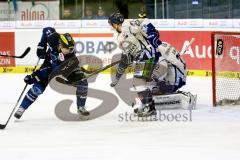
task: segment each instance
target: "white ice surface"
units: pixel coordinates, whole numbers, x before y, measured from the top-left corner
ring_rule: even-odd
[[[62,99],[69,98],[75,101],[75,96],[60,94],[48,87],[44,94],[27,110],[21,120],[17,121],[13,118],[5,130],[0,130],[0,160],[91,160],[122,160],[126,159],[135,160],[151,159],[160,160],[240,160],[240,107],[222,107],[215,108],[211,107],[211,78],[189,77],[187,86],[183,88],[192,92],[198,95],[197,109],[192,112],[192,121],[184,122],[162,122],[158,121],[152,122],[131,122],[129,121],[119,122],[119,114],[133,111],[123,101],[119,100],[119,104],[116,109],[104,116],[97,119],[85,122],[67,122],[59,120],[54,113],[55,105]],[[1,91],[0,98],[0,123],[5,123],[6,119],[9,115],[24,85],[23,79],[24,75],[0,74],[0,87]],[[90,85],[91,88],[96,88],[111,92],[117,95],[109,86],[110,80],[109,75],[100,75],[95,83]],[[100,103],[100,101],[92,98],[87,101],[87,106],[93,106]],[[76,105],[72,105],[73,111]],[[172,112],[182,112],[177,110]]]

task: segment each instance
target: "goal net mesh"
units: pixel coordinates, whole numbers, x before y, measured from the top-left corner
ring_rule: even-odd
[[[239,34],[235,33],[216,33],[214,34],[213,35],[214,43],[213,70],[213,93],[213,101],[215,106],[218,105],[232,105],[236,104],[239,105],[240,103],[240,32]]]

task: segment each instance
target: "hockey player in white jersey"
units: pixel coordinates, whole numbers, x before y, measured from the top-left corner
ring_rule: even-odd
[[[141,106],[133,111],[139,115],[137,116],[148,116],[156,113],[155,104],[153,99],[153,95],[158,94],[164,95],[165,94],[174,93],[181,87],[186,84],[186,66],[179,53],[174,47],[167,43],[160,41],[158,32],[148,19],[141,19],[128,21],[124,21],[123,17],[120,13],[116,12],[109,17],[108,22],[118,33],[117,39],[120,47],[123,51],[121,61],[118,66],[116,75],[114,80],[111,84],[112,88],[117,84],[123,74],[125,70],[128,66],[133,64],[135,70],[134,79],[134,85],[142,84],[137,88],[138,96],[141,101]]]

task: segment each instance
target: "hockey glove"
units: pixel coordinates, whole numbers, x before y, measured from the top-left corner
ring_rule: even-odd
[[[45,48],[39,45],[37,47],[37,56],[41,59],[45,59],[45,55],[46,53]]]
[[[31,84],[35,83],[35,82],[39,81],[39,78],[37,76],[31,75],[27,75],[26,77],[25,75],[24,81],[25,83],[30,85]]]
[[[156,48],[160,45],[161,45],[162,42],[159,40],[159,33],[157,32],[153,32],[149,33],[147,38],[152,46],[155,48]]]

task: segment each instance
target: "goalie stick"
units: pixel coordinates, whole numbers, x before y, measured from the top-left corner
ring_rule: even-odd
[[[0,124],[0,129],[5,129],[5,128],[10,120],[15,110],[18,105],[19,101],[20,101],[22,96],[26,89],[28,85],[29,84],[25,84],[25,85],[16,103],[13,109],[12,110],[12,111],[9,117],[8,118],[6,123],[4,124]],[[39,58],[35,67],[34,66],[33,73],[35,71],[40,61],[40,60]]]
[[[23,58],[30,52],[31,48],[29,47],[27,47],[23,54],[19,56],[3,55],[1,53],[0,56],[4,57],[15,58]]]

